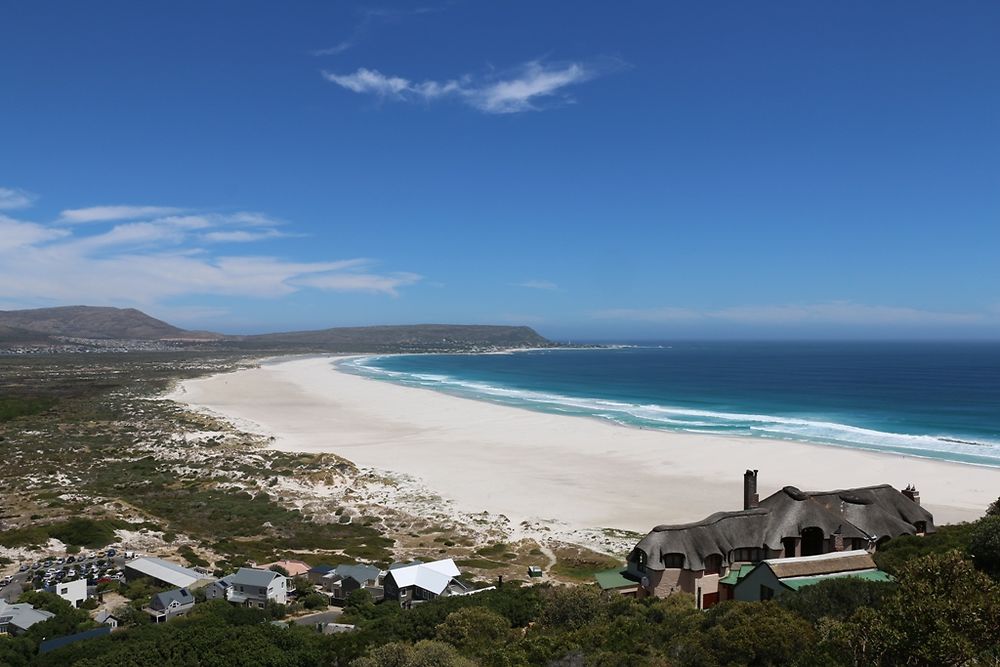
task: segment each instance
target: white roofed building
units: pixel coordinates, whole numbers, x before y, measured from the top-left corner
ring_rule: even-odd
[[[195,570],[187,568],[173,562],[153,557],[143,557],[128,562],[124,568],[124,574],[127,581],[132,581],[145,577],[164,587],[193,589],[211,582],[214,578]]]
[[[402,606],[409,606],[413,603],[433,599],[437,597],[461,594],[469,592],[469,586],[458,579],[461,573],[452,558],[426,563],[417,561],[407,564],[399,563],[391,566],[383,581],[386,599],[398,600]]]

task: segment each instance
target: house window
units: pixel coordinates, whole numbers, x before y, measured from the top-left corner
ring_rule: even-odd
[[[664,554],[662,557],[662,561],[665,568],[684,568],[685,557],[684,554],[674,553],[669,554]]]
[[[758,547],[753,547],[749,548],[738,548],[733,550],[732,555],[732,562],[746,562],[755,563],[764,559],[763,549]]]
[[[769,600],[773,599],[774,595],[774,590],[768,586],[762,585],[760,587],[760,600]]]
[[[639,549],[635,549],[634,554],[634,560],[636,564],[636,567],[639,572],[646,572],[647,558],[648,558],[646,553]]]
[[[926,521],[917,521],[914,525],[917,534],[922,535],[926,533]]]
[[[720,573],[722,565],[722,556],[718,554],[713,554],[708,556],[704,559],[705,567],[705,574],[716,574]]]

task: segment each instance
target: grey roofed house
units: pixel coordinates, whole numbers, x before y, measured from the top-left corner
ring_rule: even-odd
[[[361,564],[349,565],[338,565],[333,572],[342,579],[351,579],[360,585],[363,586],[370,582],[376,581],[381,573],[380,569],[374,566]]]
[[[266,588],[275,578],[285,576],[275,571],[241,567],[235,574],[229,575],[225,578],[231,585],[238,585],[259,587]]]
[[[54,614],[44,610],[36,609],[29,603],[19,603],[11,604],[0,600],[0,634],[21,634],[35,624],[52,618]]]
[[[906,492],[901,492],[889,485],[881,485],[807,494],[811,500],[823,505],[829,510],[840,514],[845,520],[865,533],[873,540],[923,533],[928,534],[936,532],[932,514],[908,496]],[[910,489],[911,494],[916,492]]]
[[[195,598],[187,589],[181,588],[160,592],[152,597],[150,605],[151,608],[160,611],[164,611],[168,609],[172,606],[178,606],[194,604]]]

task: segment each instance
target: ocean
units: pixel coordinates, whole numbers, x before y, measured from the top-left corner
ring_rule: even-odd
[[[623,346],[604,349],[560,349],[477,355],[457,354],[367,356],[338,362],[341,370],[379,379],[527,409],[602,419],[628,427],[800,441],[1000,467],[1000,343],[842,343],[710,342]]]

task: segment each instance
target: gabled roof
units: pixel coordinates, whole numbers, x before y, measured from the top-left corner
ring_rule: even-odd
[[[100,624],[106,623],[109,619],[120,620],[111,610],[106,609],[99,612],[95,617],[95,621]]]
[[[391,576],[399,588],[415,586],[436,594],[441,594],[448,586],[454,577],[460,576],[460,572],[452,559],[446,559],[427,563],[421,563],[399,567],[395,569],[391,569],[388,576]]]
[[[321,564],[311,568],[308,572],[313,573],[325,574],[333,571],[337,568],[333,565]]]
[[[237,585],[263,587],[266,588],[276,578],[285,576],[270,570],[264,570],[253,568],[240,568],[235,574],[229,575],[225,578],[230,585]]]
[[[176,602],[182,605],[194,603],[194,597],[186,588],[180,588],[159,593],[153,596],[150,605],[151,608],[159,611],[167,610],[172,602]]]
[[[128,562],[125,567],[157,580],[163,581],[177,587],[186,588],[206,577],[196,571],[166,560],[152,557],[144,557]]]
[[[352,579],[362,586],[365,582],[377,579],[380,573],[379,568],[369,565],[360,564],[350,565],[344,564],[336,567],[328,576],[337,576],[344,579]]]

